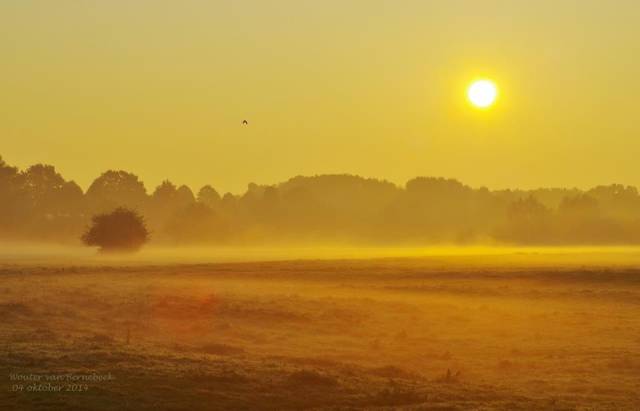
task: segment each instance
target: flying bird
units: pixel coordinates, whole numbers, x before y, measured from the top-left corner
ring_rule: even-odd
[[[247,120],[243,120],[242,123],[244,125],[248,125],[248,121]]]

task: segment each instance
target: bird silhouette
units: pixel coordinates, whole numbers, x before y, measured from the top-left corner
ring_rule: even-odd
[[[243,120],[242,123],[244,125],[248,125],[248,121],[247,120]]]

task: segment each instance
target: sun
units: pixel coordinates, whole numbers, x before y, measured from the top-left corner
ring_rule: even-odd
[[[481,109],[486,109],[492,106],[496,101],[498,94],[498,90],[496,85],[493,81],[486,79],[480,79],[471,83],[467,91],[467,96],[471,104],[475,107]]]

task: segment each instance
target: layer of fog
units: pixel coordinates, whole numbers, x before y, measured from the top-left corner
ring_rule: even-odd
[[[323,244],[312,246],[235,247],[221,246],[185,247],[149,246],[137,253],[126,254],[103,254],[90,247],[44,244],[21,242],[1,242],[0,247],[0,265],[12,264],[111,265],[146,264],[193,264],[305,260],[391,259],[404,258],[432,259],[436,263],[440,257],[456,257],[461,264],[473,263],[478,264],[495,262],[497,256],[502,263],[550,265],[556,264],[585,265],[620,265],[635,266],[640,265],[640,247],[623,246],[545,247],[488,246],[463,246],[387,247],[365,247]],[[449,265],[455,260],[447,259]]]

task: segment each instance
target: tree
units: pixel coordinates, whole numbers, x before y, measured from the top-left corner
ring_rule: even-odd
[[[101,252],[131,252],[136,251],[142,247],[149,239],[149,233],[146,227],[143,217],[135,211],[120,207],[110,213],[100,214],[93,217],[91,225],[81,238],[84,243],[89,246],[99,246]]]
[[[93,210],[103,211],[115,207],[130,207],[137,208],[145,205],[147,198],[146,188],[136,175],[125,171],[118,171],[110,170],[105,172],[94,181],[87,191],[86,196]]]
[[[164,180],[154,191],[151,197],[154,207],[169,210],[171,213],[178,209],[188,206],[196,201],[192,191],[188,186],[183,185],[178,188],[169,180]]]
[[[8,235],[15,235],[23,226],[30,213],[29,201],[24,191],[24,176],[16,167],[8,166],[0,156],[0,236],[5,237]]]
[[[221,201],[221,197],[215,189],[209,185],[204,185],[199,191],[197,197],[197,201],[206,205],[210,207],[214,207]]]
[[[149,220],[151,225],[155,229],[159,229],[172,215],[196,201],[192,192],[188,187],[183,185],[178,188],[170,180],[164,180],[155,190],[151,196],[151,200],[148,208],[147,208]]]
[[[152,200],[161,203],[168,203],[173,201],[176,195],[177,189],[175,185],[169,180],[164,180],[154,191],[152,195]]]
[[[502,239],[512,242],[524,244],[539,244],[557,240],[552,222],[552,212],[531,195],[527,197],[516,201],[509,205],[507,212],[507,224],[503,233],[498,236]]]
[[[178,210],[168,221],[164,230],[171,240],[177,243],[199,243],[217,241],[225,237],[227,230],[223,221],[210,207],[203,203],[199,202],[195,202],[187,206]]]
[[[64,195],[69,187],[65,187],[67,183],[52,165],[37,164],[30,167],[25,171],[21,173],[23,177],[23,189],[28,198],[33,214],[38,217],[45,216],[51,217],[60,214],[67,214],[69,204],[66,204]],[[73,201],[78,201],[77,196],[74,196]],[[80,197],[82,197],[82,192],[80,189]]]
[[[176,193],[176,200],[179,208],[183,208],[188,206],[196,202],[195,196],[192,191],[189,187],[185,185],[181,185],[178,189]]]

